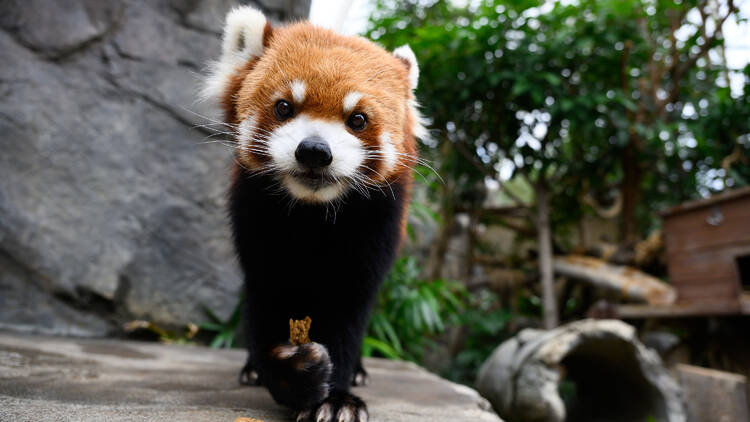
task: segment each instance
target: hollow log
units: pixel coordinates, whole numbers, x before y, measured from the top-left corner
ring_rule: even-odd
[[[580,320],[549,331],[528,329],[501,344],[481,367],[475,388],[490,402],[501,417],[511,422],[561,422],[565,421],[586,422],[626,422],[656,420],[664,422],[686,422],[686,413],[682,390],[662,364],[657,353],[645,347],[638,339],[634,328],[618,320]]]

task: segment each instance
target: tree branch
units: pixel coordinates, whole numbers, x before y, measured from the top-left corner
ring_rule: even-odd
[[[707,16],[703,6],[698,6],[702,21],[700,30],[705,42],[700,48],[699,52],[694,55],[689,57],[688,60],[680,64],[679,61],[673,63],[674,71],[672,76],[673,84],[671,91],[665,99],[657,104],[659,109],[664,108],[666,105],[675,101],[679,95],[681,81],[685,73],[695,65],[699,58],[704,57],[708,52],[717,38],[722,32],[722,27],[725,22],[731,15],[738,10],[733,0],[728,0],[728,10],[726,14],[718,19],[716,23],[716,28],[711,36],[707,36],[706,30]]]
[[[458,142],[452,144],[455,145],[457,151],[478,170],[484,175],[494,180],[498,179],[496,173],[491,171],[484,166],[476,162],[474,155],[467,150],[464,145]],[[507,188],[504,183],[499,183],[500,189],[518,206],[524,207],[528,206],[521,198]]]

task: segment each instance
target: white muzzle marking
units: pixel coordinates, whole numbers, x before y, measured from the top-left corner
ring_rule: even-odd
[[[348,184],[344,179],[355,176],[366,157],[365,149],[361,141],[356,137],[349,133],[343,123],[311,118],[303,114],[298,116],[271,132],[266,139],[267,149],[269,155],[280,176],[280,180],[288,192],[295,198],[315,202],[326,202],[334,200],[347,190]],[[315,188],[297,179],[293,174],[307,171],[296,161],[295,154],[300,141],[312,136],[318,136],[327,142],[331,151],[332,163],[323,170],[324,175],[337,181]]]

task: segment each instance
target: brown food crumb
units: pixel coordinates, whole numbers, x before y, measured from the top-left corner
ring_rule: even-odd
[[[291,319],[289,320],[290,332],[290,340],[291,344],[297,346],[309,343],[311,342],[308,334],[311,324],[311,318],[307,315],[304,320],[295,320]]]
[[[234,422],[263,422],[262,420],[250,418],[239,417],[235,419]]]

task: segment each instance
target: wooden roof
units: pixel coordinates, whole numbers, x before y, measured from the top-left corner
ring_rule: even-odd
[[[662,217],[666,217],[701,208],[744,197],[750,198],[750,186],[726,191],[712,196],[708,198],[701,199],[685,202],[661,212]]]

